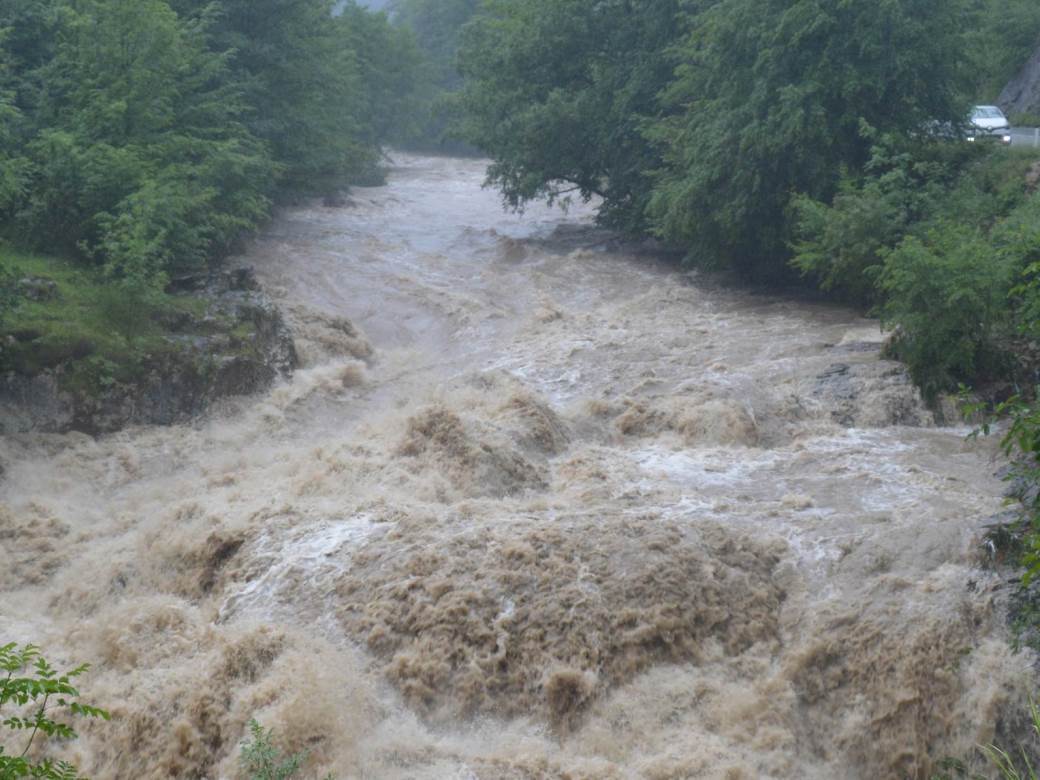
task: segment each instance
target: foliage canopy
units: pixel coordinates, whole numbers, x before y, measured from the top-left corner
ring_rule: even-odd
[[[587,0],[490,0],[486,12],[464,30],[459,64],[466,81],[462,98],[465,111],[463,137],[492,156],[488,180],[500,187],[507,203],[515,208],[532,199],[554,200],[573,194],[587,200],[602,197],[602,216],[612,224],[634,229],[642,228],[645,203],[650,191],[650,171],[659,166],[660,158],[643,133],[644,124],[657,113],[657,95],[669,79],[674,67],[670,49],[677,37],[680,3],[676,0],[610,0],[592,3]]]
[[[1024,57],[1027,39],[1040,37],[1040,12],[1025,0],[1011,0],[1010,5],[964,0],[653,0],[642,3],[620,0],[487,0],[483,13],[463,29],[459,65],[463,77],[464,137],[492,156],[489,178],[513,208],[535,199],[555,200],[567,195],[601,199],[600,217],[607,223],[657,235],[686,250],[691,259],[770,278],[786,276],[799,213],[808,216],[804,200],[828,203],[842,192],[844,178],[864,174],[880,137],[914,138],[961,124],[977,94]],[[1009,14],[1019,26],[1009,36]]]
[[[838,3],[815,0],[722,0],[691,19],[691,28],[678,47],[679,64],[675,79],[664,90],[664,105],[673,115],[654,124],[647,134],[661,146],[664,165],[656,179],[651,212],[657,233],[745,271],[782,272],[790,236],[788,215],[792,194],[828,199],[835,194],[842,170],[861,170],[869,160],[874,133],[914,134],[931,122],[955,122],[964,114],[961,45],[967,5],[959,0],[850,0]]]
[[[265,220],[275,199],[286,194],[329,190],[363,177],[371,179],[382,145],[406,116],[419,78],[414,42],[385,19],[351,4],[337,17],[329,0],[12,0],[0,11],[0,113],[0,223],[7,238],[40,250],[76,256],[95,265],[128,292],[139,297],[159,288],[167,276],[198,268],[230,251],[238,240]]]

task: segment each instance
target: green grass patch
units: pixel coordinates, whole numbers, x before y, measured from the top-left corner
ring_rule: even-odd
[[[0,246],[0,268],[17,289],[19,280],[30,278],[55,283],[55,293],[36,301],[16,293],[14,306],[0,322],[0,371],[31,376],[61,365],[67,366],[61,381],[71,390],[86,390],[112,382],[133,380],[156,355],[176,348],[167,337],[169,332],[163,323],[175,320],[178,311],[195,318],[205,313],[206,301],[194,297],[159,294],[145,306],[128,301],[119,288],[107,283],[95,270],[64,258],[28,254]]]

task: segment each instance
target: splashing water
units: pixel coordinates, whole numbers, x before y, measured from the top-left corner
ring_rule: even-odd
[[[1032,677],[1030,656],[1010,652],[1003,627],[997,579],[980,566],[979,528],[1002,504],[993,445],[935,426],[899,366],[881,359],[878,327],[839,308],[738,293],[688,275],[592,226],[588,208],[503,213],[494,194],[481,189],[480,162],[400,156],[386,188],[357,190],[352,209],[298,208],[282,215],[244,258],[288,313],[305,363],[292,381],[191,426],[131,430],[95,441],[81,435],[8,437],[0,446],[6,477],[0,485],[0,635],[45,646],[50,656],[94,662],[83,693],[114,712],[113,723],[91,725],[68,754],[96,778],[234,777],[246,722],[255,715],[293,750],[308,749],[315,769],[345,778],[924,778],[941,758],[1015,731]]]

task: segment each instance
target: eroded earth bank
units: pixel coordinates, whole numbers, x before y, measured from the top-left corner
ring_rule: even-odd
[[[357,191],[346,208],[305,207],[284,215],[245,257],[294,328],[302,369],[267,395],[226,407],[195,426],[134,429],[95,440],[79,435],[9,436],[0,445],[0,620],[3,636],[41,644],[55,660],[94,662],[83,695],[114,712],[113,723],[90,726],[72,749],[83,770],[97,778],[234,777],[245,723],[254,716],[339,778],[927,778],[935,760],[1017,731],[1032,680],[1030,656],[1010,652],[999,606],[999,580],[983,567],[980,526],[1003,507],[993,445],[965,440],[966,429],[937,428],[898,365],[880,360],[878,326],[838,308],[746,295],[698,280],[589,226],[587,212],[532,209],[522,216],[503,213],[478,161],[399,157],[388,187]]]

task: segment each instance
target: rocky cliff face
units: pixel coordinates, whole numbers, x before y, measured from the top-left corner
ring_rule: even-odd
[[[1010,115],[1029,113],[1033,114],[1040,113],[1040,47],[1018,74],[1004,89],[997,102],[1003,110]]]
[[[294,370],[297,360],[292,336],[277,308],[258,287],[250,269],[237,269],[174,279],[172,292],[202,298],[204,313],[197,317],[183,313],[163,324],[168,332],[169,348],[146,358],[132,381],[105,381],[93,386],[70,386],[71,362],[28,376],[13,372],[0,376],[0,435],[33,431],[57,433],[75,431],[96,434],[111,432],[132,424],[169,424],[189,419],[206,410],[216,399],[258,392]]]

